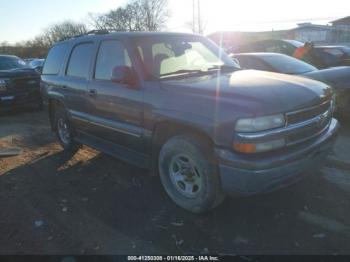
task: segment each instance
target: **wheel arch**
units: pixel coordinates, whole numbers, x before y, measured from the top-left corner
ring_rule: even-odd
[[[56,108],[61,107],[59,106],[65,107],[64,103],[61,99],[54,97],[50,97],[48,100],[48,109],[49,117],[51,128],[53,131],[57,131],[55,129],[54,121],[54,117]]]
[[[184,123],[180,123],[173,121],[163,121],[156,124],[153,131],[152,140],[152,167],[151,165],[152,174],[158,174],[158,156],[162,146],[172,137],[176,136],[185,135],[194,136],[198,140],[205,143],[209,148],[213,149],[215,145],[215,142],[209,134],[198,127],[188,124]]]

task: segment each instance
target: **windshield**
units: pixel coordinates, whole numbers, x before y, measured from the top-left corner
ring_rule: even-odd
[[[165,36],[167,37],[147,38],[140,38],[137,42],[137,47],[140,53],[146,72],[155,77],[160,78],[176,75],[185,75],[193,73],[206,73],[221,69],[231,70],[231,71],[239,69],[239,65],[229,58],[227,54],[214,44],[208,40],[202,37],[190,36]]]
[[[40,66],[43,66],[44,62],[44,60],[40,60],[42,59],[38,60],[34,60],[29,63],[29,66],[33,68]]]
[[[301,42],[296,40],[282,40],[292,45],[297,48],[304,46],[304,43]]]
[[[269,56],[263,56],[262,59],[271,66],[277,71],[281,73],[290,74],[301,74],[317,70],[317,68],[311,65],[299,60],[289,56],[285,55],[273,55]]]
[[[22,60],[16,57],[14,57],[0,56],[0,70],[10,70],[14,69],[25,68],[26,67],[26,63]]]

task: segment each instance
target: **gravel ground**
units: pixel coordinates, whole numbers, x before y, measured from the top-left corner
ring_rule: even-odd
[[[23,151],[19,156],[0,159],[0,254],[190,254],[270,254],[350,254],[350,156],[350,125],[343,124],[340,136],[333,153],[319,171],[310,170],[306,179],[296,185],[284,190],[270,194],[242,199],[227,199],[222,206],[208,214],[199,216],[188,213],[175,206],[164,193],[158,178],[149,176],[146,171],[131,166],[86,147],[74,155],[63,153],[49,127],[46,112],[19,112],[0,117],[0,147],[19,146]]]

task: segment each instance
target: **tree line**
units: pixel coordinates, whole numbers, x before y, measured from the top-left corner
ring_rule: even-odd
[[[44,30],[44,32],[30,40],[11,45],[6,42],[0,43],[0,54],[6,54],[15,55],[19,57],[26,58],[35,57],[42,58],[46,57],[48,51],[52,45],[59,41],[79,35],[85,34],[91,30],[129,31],[159,31],[165,28],[166,23],[170,15],[168,7],[168,0],[130,0],[125,6],[114,9],[104,14],[89,14],[89,19],[88,23],[65,21],[51,26]]]

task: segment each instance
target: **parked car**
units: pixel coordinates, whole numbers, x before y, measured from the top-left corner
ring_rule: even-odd
[[[268,40],[264,40],[252,42],[242,45],[239,46],[230,52],[234,53],[241,53],[262,52],[269,52],[287,54],[285,55],[293,56],[294,53],[297,48],[304,46],[304,43],[294,40],[289,40],[283,39],[285,40],[266,39]]]
[[[12,110],[16,108],[30,107],[40,109],[42,108],[42,101],[40,93],[40,75],[33,69],[29,68],[24,61],[14,56],[0,55],[0,112]]]
[[[313,66],[297,59],[286,55],[274,53],[245,53],[232,56],[238,60],[242,68],[249,69],[253,69],[288,74],[295,75],[299,75],[321,81],[334,88],[337,96],[336,98],[337,104],[337,111],[345,114],[350,117],[350,67],[336,67],[320,70]]]
[[[45,64],[45,59],[35,59],[33,60],[29,63],[29,66],[34,69],[38,72],[41,73],[43,68],[44,62]]]
[[[49,105],[49,115],[52,127],[65,150],[77,150],[80,144],[85,144],[143,168],[150,168],[154,174],[158,173],[166,192],[174,202],[183,208],[196,213],[208,211],[221,203],[227,194],[251,195],[280,189],[301,180],[309,168],[315,169],[330,151],[339,127],[338,121],[332,117],[333,107],[333,96],[331,87],[323,83],[309,79],[259,71],[243,71],[216,45],[204,37],[187,34],[165,33],[100,33],[96,32],[57,43],[50,51],[46,60],[42,76],[43,85]]]
[[[350,49],[349,47],[341,46],[315,46],[312,51],[311,53],[312,59],[313,64],[320,69],[325,68],[340,66],[350,66]]]
[[[22,60],[27,64],[28,66],[30,62],[38,58],[26,58]]]
[[[350,66],[350,48],[343,46],[314,46],[310,54],[309,62],[317,68],[321,69],[338,66]],[[304,43],[294,40],[264,40],[242,45],[234,50],[230,50],[234,53],[245,53],[260,52],[279,53],[288,55],[292,57],[296,49],[304,45]]]

